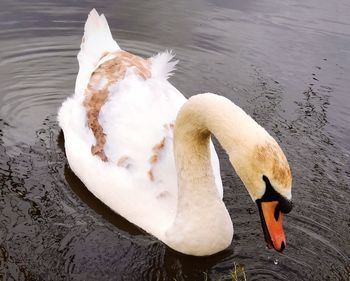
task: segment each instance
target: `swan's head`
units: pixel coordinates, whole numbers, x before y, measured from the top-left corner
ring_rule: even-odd
[[[283,214],[290,212],[292,208],[291,193],[292,181],[290,169],[286,157],[275,140],[264,131],[262,135],[256,137],[259,141],[248,142],[240,147],[240,153],[235,154],[233,158],[230,157],[231,161],[253,200],[257,203],[260,214],[262,226],[264,233],[265,239],[269,247],[274,247],[277,251],[281,251],[285,248],[286,242],[282,224],[282,220]]]

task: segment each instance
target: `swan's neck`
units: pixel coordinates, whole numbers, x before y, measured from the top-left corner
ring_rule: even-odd
[[[230,156],[231,162],[234,166],[238,159],[234,159],[235,151],[239,149],[242,143],[250,139],[250,128],[245,128],[244,123],[248,126],[254,121],[242,110],[227,99],[213,94],[203,94],[192,97],[181,109],[177,117],[174,132],[174,151],[178,180],[178,201],[176,219],[167,233],[168,244],[187,254],[198,255],[205,255],[225,249],[231,243],[233,232],[232,222],[226,208],[219,195],[216,187],[210,159],[210,136],[212,132]]]

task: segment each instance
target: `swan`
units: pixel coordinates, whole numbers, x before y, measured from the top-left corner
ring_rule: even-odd
[[[291,195],[292,179],[287,160],[280,147],[264,128],[259,125],[239,107],[226,98],[212,93],[199,94],[187,99],[167,80],[176,65],[171,52],[166,52],[144,59],[121,49],[113,39],[105,15],[99,15],[94,8],[87,18],[78,59],[79,67],[74,94],[63,102],[58,113],[58,122],[64,133],[66,155],[71,169],[81,180],[90,192],[114,211],[157,238],[176,251],[189,255],[202,256],[214,254],[230,246],[233,236],[232,221],[223,201],[223,189],[218,158],[211,140],[211,133],[216,137],[229,156],[230,162],[246,188],[252,200],[256,202],[260,213],[262,226],[267,244],[281,252],[286,244],[282,223],[283,215],[292,209]]]

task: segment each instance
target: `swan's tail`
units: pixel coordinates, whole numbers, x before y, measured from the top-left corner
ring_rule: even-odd
[[[152,77],[163,79],[167,79],[172,75],[176,65],[178,62],[178,60],[172,60],[175,56],[172,51],[166,51],[162,53],[160,53],[150,58],[150,60],[152,64],[151,73],[152,71]]]
[[[78,55],[79,67],[80,67],[76,83],[75,93],[80,94],[84,91],[88,83],[88,81],[92,72],[95,68],[100,59],[105,55],[110,52],[114,52],[121,49],[113,38],[107,21],[103,14],[99,15],[95,9],[90,12],[85,24],[84,33],[82,40],[81,47],[80,51]]]

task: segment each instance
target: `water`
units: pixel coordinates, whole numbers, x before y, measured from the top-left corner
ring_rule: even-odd
[[[350,3],[346,0],[312,0],[302,3],[296,0],[278,1],[242,1],[217,0],[197,1],[116,1],[106,0],[102,2],[79,1],[1,0],[0,25],[0,280],[229,280],[229,273],[238,265],[243,266],[248,280],[350,280],[350,274],[350,180],[350,119]],[[288,158],[294,175],[293,190],[295,209],[286,217],[287,249],[281,254],[266,249],[256,207],[233,171],[224,152],[219,148],[225,192],[225,200],[235,227],[234,241],[229,249],[212,257],[196,258],[182,255],[171,250],[155,239],[112,212],[87,192],[83,185],[70,171],[63,151],[63,138],[56,121],[56,112],[62,101],[73,92],[75,77],[78,69],[76,58],[87,13],[94,7],[107,15],[113,33],[123,48],[142,56],[148,56],[167,48],[175,51],[180,62],[172,83],[188,97],[196,93],[211,91],[229,97],[248,112],[278,139]]]

